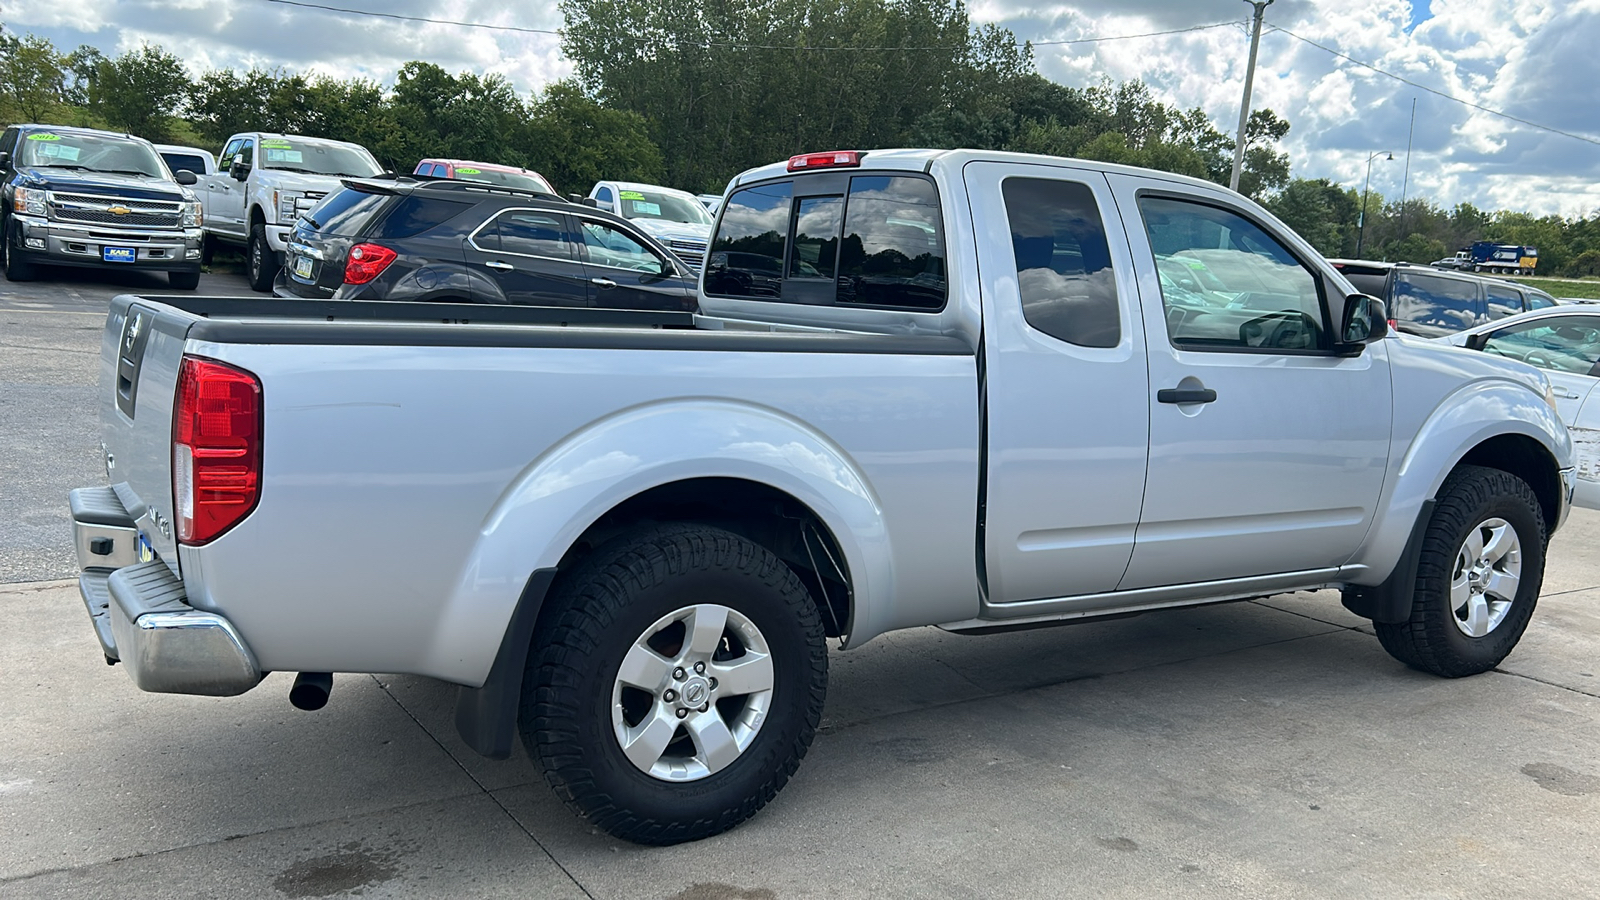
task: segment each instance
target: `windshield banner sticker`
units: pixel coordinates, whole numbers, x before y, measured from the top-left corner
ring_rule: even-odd
[[[481,170],[474,168],[457,167],[455,170],[456,174],[465,174],[470,175],[481,174]]]
[[[633,203],[633,209],[636,214],[651,216],[661,216],[661,210],[660,204],[634,200]]]
[[[34,141],[57,141],[61,140],[59,135],[47,133],[35,133],[27,135],[27,140]]]
[[[303,163],[303,155],[301,151],[285,149],[286,145],[281,147],[264,143],[262,147],[266,154],[267,161],[272,162]]]
[[[641,201],[645,199],[645,195],[637,191],[624,190],[619,192],[620,199],[629,200]]]

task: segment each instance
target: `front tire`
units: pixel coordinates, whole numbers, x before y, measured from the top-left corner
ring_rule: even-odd
[[[1545,525],[1540,503],[1526,481],[1501,470],[1462,465],[1445,480],[1422,542],[1413,607],[1408,622],[1373,624],[1381,644],[1394,657],[1412,668],[1449,678],[1469,676],[1494,668],[1513,650],[1531,619],[1542,585],[1546,545]]]
[[[19,258],[8,235],[3,242],[4,262],[4,273],[8,282],[25,282],[34,280],[36,276],[36,271],[33,263],[23,258]]]
[[[265,224],[256,223],[250,230],[247,252],[247,275],[251,289],[260,292],[270,291],[278,269],[276,256],[267,239]]]
[[[542,615],[524,678],[520,724],[523,742],[556,793],[581,816],[618,838],[645,844],[674,844],[719,834],[749,818],[777,794],[806,753],[820,718],[826,687],[827,649],[817,606],[794,572],[768,550],[730,532],[699,525],[666,525],[634,531],[604,544],[559,582]]]

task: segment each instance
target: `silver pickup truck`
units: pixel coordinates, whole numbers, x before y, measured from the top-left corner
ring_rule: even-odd
[[[850,649],[892,629],[933,625],[964,634],[1044,625],[1332,587],[1404,664],[1452,678],[1485,671],[1507,656],[1527,626],[1541,587],[1547,541],[1569,510],[1573,450],[1542,374],[1520,363],[1388,335],[1382,303],[1357,293],[1308,245],[1248,199],[1203,181],[1107,164],[966,150],[811,154],[741,174],[728,186],[702,276],[699,314],[340,302],[118,297],[112,304],[102,351],[106,485],[73,493],[82,592],[102,650],[147,691],[225,695],[251,690],[267,672],[298,672],[290,700],[315,709],[338,673],[413,673],[461,685],[456,724],[476,751],[503,758],[519,736],[560,797],[601,829],[640,843],[673,843],[719,833],[755,813],[794,773],[820,721],[831,637]]]

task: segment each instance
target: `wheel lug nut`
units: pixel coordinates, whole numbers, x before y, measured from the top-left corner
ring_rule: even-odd
[[[677,695],[675,691],[669,689],[664,693],[663,698],[666,702],[672,702],[677,699]]]
[[[681,667],[673,669],[673,679],[680,681],[684,680],[686,676],[685,670]]]
[[[706,667],[705,662],[696,662],[694,665],[694,669],[697,674],[704,674]]]
[[[703,713],[709,711],[709,703],[705,703],[699,707],[699,711]]]
[[[688,714],[689,710],[686,708],[679,708],[677,711],[677,717],[681,719],[685,718]]]
[[[712,690],[716,690],[718,686],[718,680],[714,677],[709,679],[709,685]]]

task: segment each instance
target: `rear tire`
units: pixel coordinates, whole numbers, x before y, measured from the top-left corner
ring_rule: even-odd
[[[540,619],[524,678],[519,726],[523,742],[557,795],[581,816],[617,838],[645,844],[673,844],[718,834],[749,818],[776,795],[804,757],[820,719],[826,687],[827,649],[817,606],[794,572],[768,550],[729,532],[703,525],[648,526],[603,544],[559,582]]]
[[[1531,619],[1542,585],[1546,545],[1545,525],[1540,503],[1526,481],[1501,470],[1462,465],[1445,480],[1423,539],[1410,620],[1400,623],[1373,623],[1381,644],[1393,657],[1412,668],[1450,678],[1474,675],[1494,668],[1513,650]]]
[[[192,271],[174,271],[168,273],[169,285],[176,290],[194,290],[198,288],[201,273]]]
[[[276,256],[268,241],[264,224],[256,223],[250,230],[247,252],[247,276],[251,288],[258,292],[266,292],[271,290],[278,268]]]

